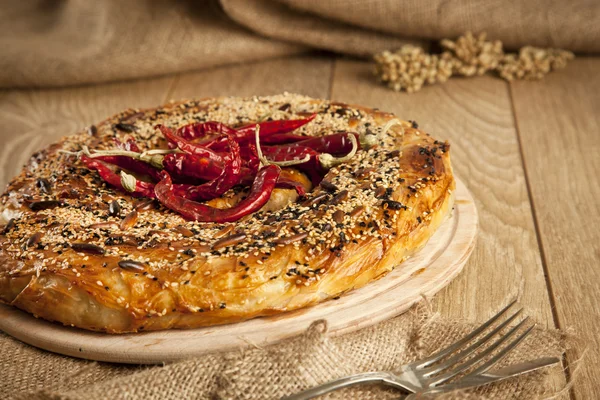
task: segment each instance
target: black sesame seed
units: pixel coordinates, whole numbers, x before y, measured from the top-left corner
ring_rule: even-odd
[[[407,209],[407,206],[406,206],[400,202],[395,201],[391,200],[386,200],[381,204],[387,205],[387,208],[393,210]]]
[[[115,200],[113,200],[109,205],[109,214],[112,216],[117,216],[120,214],[121,208],[120,204]]]
[[[105,249],[99,246],[93,244],[87,243],[74,243],[70,245],[72,249],[77,252],[81,252],[99,255],[101,255],[105,254]]]
[[[62,201],[58,200],[46,200],[42,201],[38,201],[30,203],[29,202],[29,207],[31,210],[36,211],[44,210],[57,207],[61,207],[65,205],[66,204]]]
[[[11,218],[5,226],[1,234],[4,235],[10,231],[15,225],[14,218]]]
[[[25,249],[29,248],[35,245],[39,242],[43,235],[41,232],[37,232],[31,236],[27,241],[25,245]]]
[[[43,178],[38,178],[36,182],[36,186],[40,189],[41,192],[47,194],[51,193],[51,185],[49,181],[47,179]]]
[[[195,256],[195,252],[191,249],[187,249],[183,251],[183,255],[184,254],[188,256],[193,257]]]
[[[97,127],[94,125],[92,125],[87,128],[87,133],[91,136],[96,136],[97,132]]]
[[[114,129],[115,128],[121,131],[130,133],[136,131],[137,129],[135,126],[135,125],[124,123],[118,123],[114,125]]]
[[[143,272],[145,269],[145,264],[132,260],[122,260],[118,262],[119,267],[125,270],[127,270],[137,272]]]
[[[319,185],[325,190],[331,193],[334,193],[338,191],[339,190],[337,186],[329,181],[327,180],[322,180]]]
[[[336,205],[347,199],[349,193],[347,190],[343,190],[333,197],[329,203],[329,204],[334,205]]]

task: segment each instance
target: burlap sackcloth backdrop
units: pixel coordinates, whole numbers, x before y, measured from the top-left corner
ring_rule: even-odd
[[[215,354],[162,366],[131,366],[91,362],[58,355],[33,348],[0,333],[0,397],[12,399],[184,399],[275,399],[347,374],[370,371],[391,370],[405,363],[425,356],[451,343],[473,328],[473,324],[442,319],[432,311],[427,301],[423,301],[404,314],[381,324],[339,337],[327,337],[325,321],[316,321],[302,336],[264,348],[254,346],[222,354]],[[568,398],[568,388],[551,380],[547,370],[502,383],[465,392],[450,394],[442,398],[504,399]],[[578,358],[581,345],[577,340],[558,331],[537,329],[514,351],[500,365],[549,356],[560,356],[565,350],[573,353],[574,358]],[[334,399],[393,399],[399,396],[398,392],[378,386],[362,386],[341,391],[327,397]],[[551,368],[563,368],[559,365]]]
[[[0,87],[63,86],[147,77],[288,55],[319,49],[365,57],[386,49],[395,49],[406,43],[427,43],[432,40],[457,37],[466,31],[487,32],[490,38],[503,41],[506,47],[513,50],[525,45],[562,48],[581,53],[600,53],[600,2],[596,0],[504,0],[427,0],[148,0],[125,1],[117,0],[90,1],[76,0],[0,0]]]

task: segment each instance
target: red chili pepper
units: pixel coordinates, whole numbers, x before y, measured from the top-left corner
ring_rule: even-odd
[[[315,118],[317,114],[314,114],[309,117],[304,119],[290,120],[283,120],[267,121],[259,123],[261,141],[270,136],[278,134],[285,134],[293,131],[303,126]],[[255,140],[255,135],[256,123],[236,129],[234,138],[240,145],[244,145]],[[226,139],[221,136],[221,137],[202,143],[205,146],[216,150],[223,149],[226,144]]]
[[[223,165],[208,158],[204,158],[185,153],[172,153],[170,154],[166,154],[163,159],[163,168],[175,179],[180,179],[188,177],[206,180],[212,180],[218,177],[223,172]]]
[[[280,176],[276,184],[276,188],[293,189],[295,189],[298,195],[302,197],[306,195],[306,191],[303,185],[296,181],[292,179],[290,179],[284,178]]]
[[[159,129],[167,140],[172,143],[176,144],[179,149],[189,154],[192,154],[201,157],[207,158],[213,161],[222,163],[224,160],[223,156],[212,150],[202,145],[190,142],[177,135],[169,128],[163,125],[155,125],[155,128]],[[228,138],[225,138],[226,143]]]
[[[210,133],[226,135],[226,134],[233,135],[237,134],[236,130],[222,123],[212,121],[201,123],[195,123],[186,125],[177,129],[176,134],[187,140],[191,140],[197,138],[203,137]]]
[[[280,175],[275,186],[275,188],[291,189],[295,189],[299,196],[306,196],[306,189],[301,183],[296,181],[292,179],[286,178]],[[251,186],[254,179],[256,175],[244,175],[240,183],[241,186]]]
[[[323,152],[319,152],[310,147],[303,146],[299,143],[295,145],[269,146],[261,147],[263,155],[268,161],[276,162],[282,162],[298,160],[302,160],[309,156],[307,161],[296,163],[293,167],[305,172],[310,178],[313,185],[317,185],[328,171],[332,167],[351,158],[354,154],[354,146],[352,140],[356,145],[356,151],[358,148],[358,140],[349,135],[351,139],[347,139],[351,146],[350,150],[344,156],[337,158],[329,153]]]
[[[170,174],[173,179],[182,180],[186,178],[194,178],[209,181],[215,179],[222,173],[224,166],[207,158],[203,158],[185,153],[172,153],[164,156],[163,163],[164,169]],[[253,177],[258,169],[259,162],[255,146],[251,144],[247,147],[241,148],[242,167],[241,176],[251,175]]]
[[[219,197],[241,181],[242,163],[240,152],[240,147],[230,135],[228,135],[228,143],[230,150],[230,155],[221,172],[218,177],[204,184],[196,186],[190,186],[183,190],[176,193],[188,199],[197,200],[208,200]]]
[[[352,149],[352,144],[348,136],[353,134],[359,144],[358,149],[360,149],[359,135],[355,133],[342,132],[320,137],[314,137],[293,143],[288,144],[289,147],[308,147],[320,153],[327,153],[338,156],[347,155]]]
[[[139,152],[137,153],[142,152],[133,138],[129,138],[125,143],[121,142],[118,138],[115,137],[114,141],[118,148],[121,149],[128,151]]]
[[[249,173],[255,175],[260,165],[260,161],[258,157],[258,153],[255,144],[250,143],[246,146],[241,148],[241,156],[244,161],[244,164],[249,170],[244,172],[245,174]]]
[[[157,181],[160,180],[160,171],[148,164],[144,162],[130,157],[124,156],[98,156],[100,157],[95,157],[95,159],[114,165],[126,170],[142,175],[146,175],[152,179]]]
[[[278,134],[261,138],[261,143],[267,145],[278,145],[295,143],[310,139],[310,137],[291,133],[285,133],[281,134]]]
[[[315,186],[320,182],[327,171],[323,171],[318,160],[319,153],[308,147],[297,146],[293,147],[287,146],[266,146],[261,148],[264,157],[270,161],[279,162],[297,160],[303,160],[307,155],[311,156],[309,160],[292,166],[292,167],[304,172]]]
[[[172,181],[168,173],[162,172],[162,180],[155,186],[155,194],[159,201],[166,207],[180,214],[185,218],[199,222],[216,222],[220,223],[237,221],[243,217],[257,211],[267,203],[274,188],[281,170],[278,166],[270,165],[259,170],[257,174],[249,194],[246,198],[233,207],[226,209],[221,209],[212,207],[178,196],[174,193]]]
[[[153,198],[155,197],[154,190],[154,184],[140,180],[136,180],[135,190],[132,192],[127,191],[123,186],[121,182],[121,176],[114,171],[104,162],[96,158],[92,158],[82,155],[81,160],[89,169],[96,170],[104,181],[117,188],[127,192],[133,196],[144,196]]]
[[[257,123],[260,127],[260,133],[265,135],[276,134],[281,134],[291,132],[305,125],[316,117],[316,113],[304,119],[288,120],[276,120]],[[247,125],[236,129],[238,133],[244,133],[254,139],[254,132],[256,124],[249,124]]]
[[[307,154],[311,156],[316,156],[320,153],[309,147],[299,145],[295,146],[282,145],[280,146],[261,146],[262,153],[268,160],[277,162],[281,161],[300,160],[304,158]]]

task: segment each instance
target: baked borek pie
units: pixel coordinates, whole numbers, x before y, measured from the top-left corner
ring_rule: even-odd
[[[4,227],[0,227],[0,301],[42,318],[85,329],[114,333],[196,327],[230,323],[307,307],[338,296],[384,276],[425,244],[451,211],[454,183],[447,145],[418,129],[417,123],[397,120],[394,115],[376,110],[286,93],[278,96],[243,98],[215,98],[174,103],[150,110],[127,110],[33,155],[20,174],[10,182],[0,202]]]

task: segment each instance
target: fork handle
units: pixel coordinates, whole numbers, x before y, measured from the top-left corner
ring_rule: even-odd
[[[368,372],[359,374],[343,377],[306,390],[288,397],[281,398],[284,400],[307,400],[343,388],[366,383],[381,383],[398,388],[406,389],[398,383],[390,373],[386,372]]]

